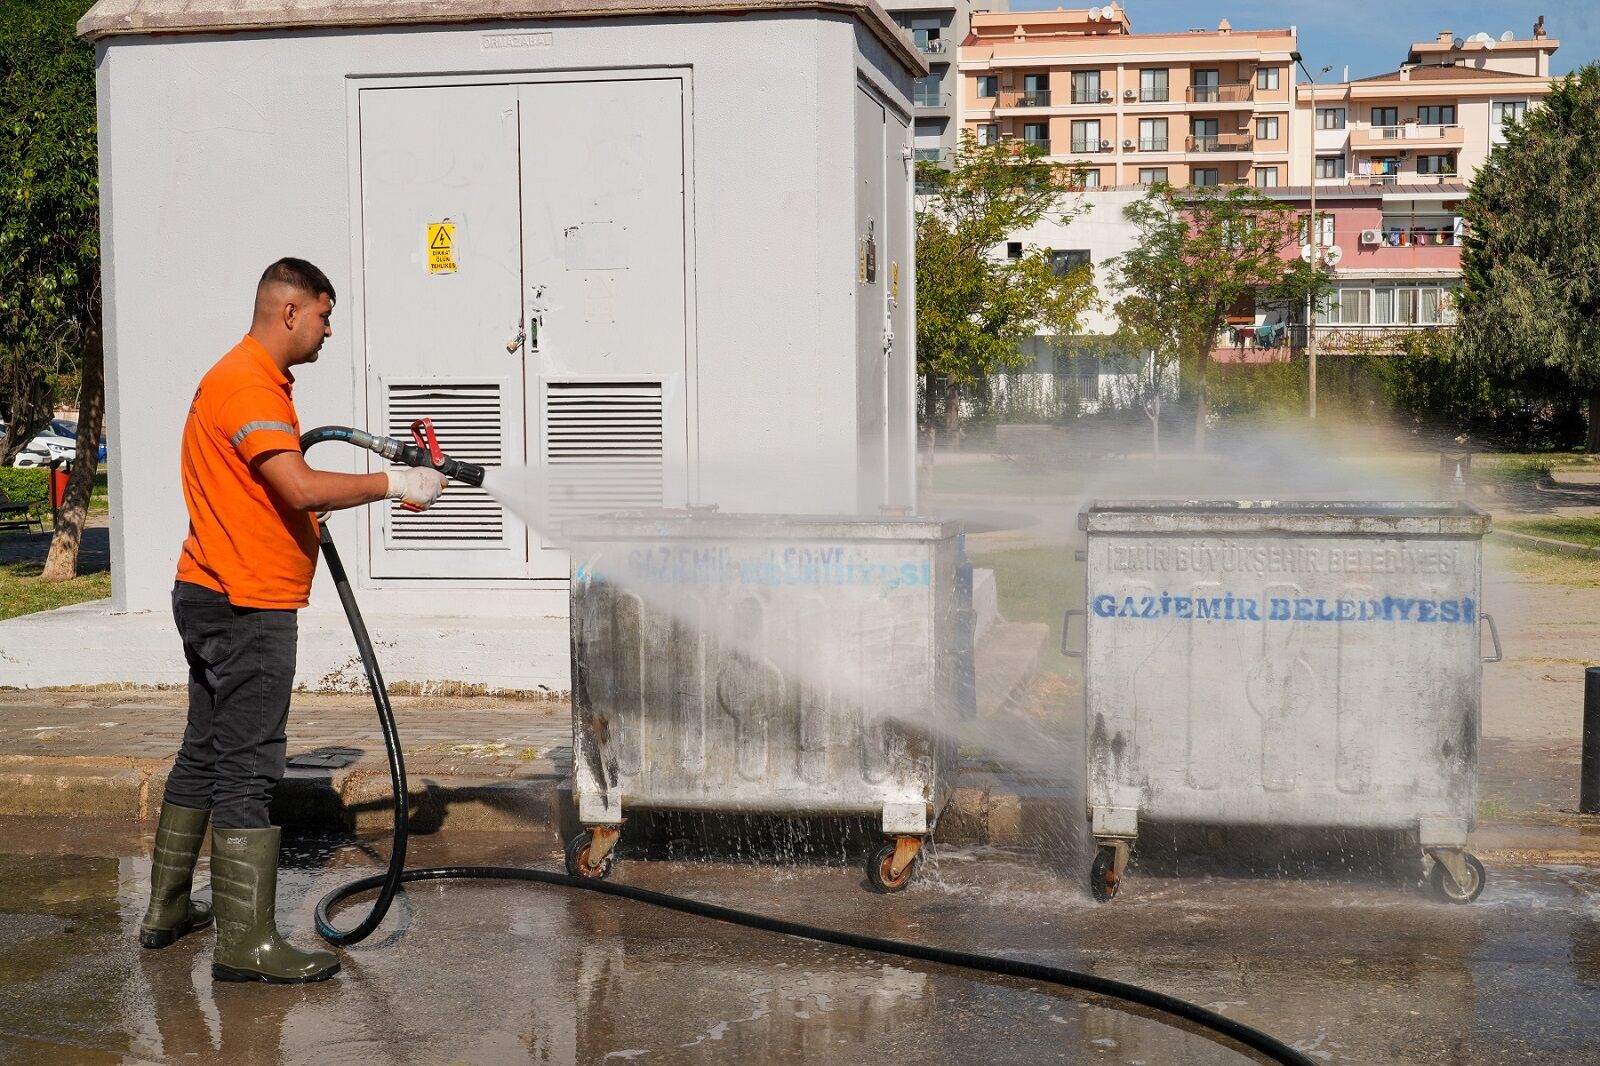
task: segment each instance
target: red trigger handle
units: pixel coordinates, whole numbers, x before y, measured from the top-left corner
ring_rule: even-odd
[[[444,455],[439,445],[432,425],[431,418],[424,417],[413,422],[410,427],[416,445],[427,452],[435,466],[443,461]]]

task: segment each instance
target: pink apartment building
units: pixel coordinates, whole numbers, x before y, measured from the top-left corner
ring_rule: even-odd
[[[1123,8],[1110,6],[1029,12],[975,12],[958,57],[961,124],[985,143],[1008,138],[1039,144],[1053,160],[1085,164],[1090,188],[1162,182],[1203,185],[1243,182],[1265,188],[1288,186],[1292,167],[1296,84],[1289,54],[1297,48],[1294,29],[1233,30],[1225,19],[1216,29],[1136,35]]]

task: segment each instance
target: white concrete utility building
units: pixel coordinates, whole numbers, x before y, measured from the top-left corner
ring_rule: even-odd
[[[927,69],[910,42],[873,0],[100,0],[79,25],[98,50],[114,601],[21,620],[36,637],[51,627],[100,626],[104,661],[90,662],[25,632],[0,628],[1,684],[180,681],[183,661],[166,611],[186,521],[177,467],[180,432],[197,380],[246,330],[255,278],[276,257],[298,255],[324,268],[339,291],[333,333],[318,363],[300,368],[295,396],[303,425],[351,424],[402,437],[413,418],[431,414],[447,452],[493,466],[616,462],[659,469],[657,481],[609,495],[594,481],[582,509],[687,501],[733,511],[871,512],[915,501],[911,86]],[[392,646],[385,667],[393,679],[473,682],[493,688],[567,688],[567,559],[555,538],[527,527],[482,492],[452,486],[441,505],[421,515],[376,506],[332,518],[375,635]],[[331,586],[322,575],[303,626],[301,682],[354,673]],[[327,444],[310,456],[322,468],[366,470],[375,456]]]

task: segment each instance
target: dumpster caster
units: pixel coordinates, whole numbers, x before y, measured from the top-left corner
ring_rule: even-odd
[[[1439,853],[1433,853],[1434,862],[1430,877],[1430,886],[1436,897],[1449,902],[1461,904],[1471,903],[1480,895],[1486,882],[1486,873],[1481,861],[1471,854],[1463,851],[1450,856],[1461,869],[1453,870],[1449,861]]]
[[[607,879],[615,868],[614,848],[621,828],[612,826],[598,826],[578,834],[569,841],[565,850],[565,864],[567,872],[572,876],[594,879]],[[598,853],[599,859],[593,858]]]
[[[1099,902],[1108,902],[1117,895],[1131,849],[1126,841],[1118,840],[1100,843],[1090,870],[1090,888],[1094,899]]]
[[[902,836],[886,842],[869,856],[866,867],[869,882],[873,890],[880,893],[894,893],[904,890],[909,884],[920,865],[922,842],[918,837]]]

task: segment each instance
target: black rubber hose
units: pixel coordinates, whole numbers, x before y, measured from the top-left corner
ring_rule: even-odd
[[[740,926],[871,952],[1084,991],[1156,1011],[1208,1030],[1285,1066],[1315,1066],[1311,1058],[1263,1032],[1198,1005],[1138,985],[1070,969],[871,936],[803,924],[623,884],[536,869],[515,867],[459,866],[406,870],[404,866],[408,833],[408,796],[403,760],[393,711],[360,610],[326,524],[321,525],[320,544],[356,641],[382,727],[393,785],[394,819],[391,856],[386,872],[351,882],[325,895],[315,907],[316,931],[330,944],[347,947],[363,940],[381,924],[401,883],[453,879],[515,880],[589,891]],[[364,921],[346,932],[332,925],[331,910],[347,898],[377,888],[380,892]],[[302,450],[322,440],[351,440],[359,432],[342,427],[322,427],[302,437]]]

